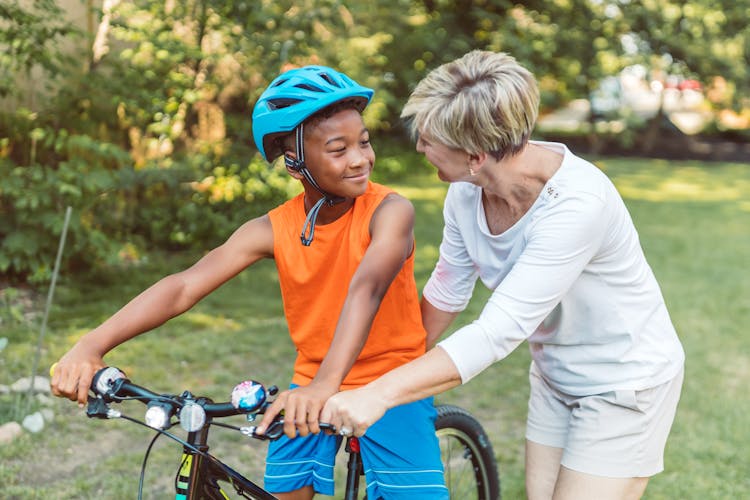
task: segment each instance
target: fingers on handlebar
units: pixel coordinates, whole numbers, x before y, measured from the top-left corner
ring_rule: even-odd
[[[61,364],[57,362],[50,367],[50,374],[51,378],[50,382],[52,392],[55,396],[62,397],[78,402],[81,407],[87,402],[89,389],[92,380],[96,369],[93,365],[87,363],[77,364],[68,362]]]
[[[296,437],[297,433],[301,436],[305,436],[309,433],[307,427],[304,417],[305,415],[304,410],[300,415],[300,409],[297,405],[296,398],[289,398],[287,397],[285,402],[284,411],[284,433],[290,438]]]
[[[285,410],[285,423],[284,427],[286,436],[293,437],[297,435],[306,436],[311,433],[316,434],[320,432],[319,420],[319,416],[322,404],[313,398],[306,394],[292,392],[286,401]]]
[[[255,432],[261,435],[265,434],[278,415],[283,414],[284,418],[284,422],[283,426],[284,432],[289,438],[293,438],[297,436],[305,436],[311,433],[319,433],[321,429],[318,418],[320,411],[319,405],[311,404],[306,398],[297,398],[293,391],[283,391],[269,407],[265,411],[264,417]]]
[[[89,390],[95,371],[90,365],[86,365],[80,373],[77,384],[77,400],[81,406],[87,402]]]
[[[276,400],[269,406],[265,409],[262,420],[256,429],[256,433],[262,435],[266,433],[268,429],[282,410],[284,409],[284,405],[283,401],[284,397],[283,391]]]

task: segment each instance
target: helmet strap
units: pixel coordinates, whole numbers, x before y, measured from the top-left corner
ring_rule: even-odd
[[[308,213],[300,235],[301,241],[304,246],[309,246],[313,240],[315,224],[318,214],[324,204],[332,206],[341,202],[345,201],[345,198],[331,195],[323,190],[314,179],[306,166],[304,158],[304,137],[303,124],[300,124],[295,131],[295,142],[297,154],[297,158],[292,158],[287,155],[284,156],[286,166],[302,174],[307,181],[318,191],[323,195],[313,206]]]

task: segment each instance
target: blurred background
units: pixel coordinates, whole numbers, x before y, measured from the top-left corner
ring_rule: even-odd
[[[50,276],[49,256],[56,249],[64,207],[74,207],[65,265],[75,270],[140,258],[150,248],[203,248],[222,239],[238,221],[265,211],[297,188],[283,171],[267,168],[253,147],[250,116],[254,102],[271,79],[286,68],[308,64],[324,64],[340,69],[377,92],[365,116],[380,146],[411,147],[397,116],[411,89],[429,70],[474,48],[509,52],[537,75],[542,91],[542,108],[536,138],[567,141],[578,153],[669,158],[745,161],[749,159],[750,115],[748,60],[750,56],[750,3],[746,0],[580,0],[512,2],[501,0],[450,1],[446,0],[224,0],[152,1],[86,0],[0,0],[0,278],[13,281],[46,282]],[[410,166],[392,162],[378,166],[379,173],[398,175]]]
[[[398,115],[410,91],[428,71],[475,48],[509,52],[537,76],[543,96],[535,139],[564,141],[574,152],[591,160],[611,178],[627,203],[687,354],[685,386],[666,454],[666,471],[649,482],[647,499],[730,499],[750,497],[750,392],[750,341],[746,332],[750,319],[750,73],[750,0],[551,0],[547,1],[465,0],[0,0],[0,464],[0,499],[133,498],[150,433],[121,421],[88,420],[75,404],[50,396],[46,369],[81,337],[158,278],[187,267],[244,222],[298,193],[300,188],[280,164],[268,166],[252,144],[251,111],[261,92],[280,71],[310,63],[335,67],[377,91],[365,115],[377,156],[373,179],[389,184],[413,202],[417,213],[415,277],[420,290],[438,257],[445,187],[408,138]],[[124,369],[133,381],[171,394],[187,389],[223,402],[236,382],[248,378],[285,386],[296,354],[288,336],[275,268],[270,260],[253,266],[179,317],[107,354],[107,363]],[[493,442],[505,499],[524,499],[524,434],[530,354],[524,346],[467,384],[439,396],[438,401],[461,405],[478,417]],[[236,434],[214,434],[211,451],[253,479],[262,475],[264,448],[247,446]],[[165,440],[154,447],[146,478],[146,498],[169,497],[180,448]],[[489,292],[480,286],[455,328],[477,317]]]

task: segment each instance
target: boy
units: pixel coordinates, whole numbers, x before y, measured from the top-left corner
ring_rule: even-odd
[[[281,409],[285,412],[285,436],[269,445],[265,481],[266,488],[282,499],[311,498],[315,492],[333,495],[333,465],[342,437],[319,433],[318,416],[327,398],[341,389],[356,388],[424,353],[426,334],[420,320],[418,298],[413,276],[413,207],[406,199],[368,179],[376,159],[360,114],[374,93],[331,68],[310,66],[286,72],[275,79],[261,96],[253,112],[253,136],[262,155],[270,163],[283,154],[288,172],[302,182],[305,192],[267,213],[244,224],[222,245],[214,249],[188,269],[160,280],[83,338],[58,362],[52,381],[53,393],[84,403],[94,371],[103,366],[103,355],[120,343],[156,327],[193,306],[199,300],[250,265],[263,258],[273,258],[277,266],[286,319],[298,352],[291,389],[280,394],[261,424],[262,430]],[[369,498],[447,498],[433,425],[435,414],[430,398],[394,409],[360,441]],[[341,436],[352,432],[342,427]]]

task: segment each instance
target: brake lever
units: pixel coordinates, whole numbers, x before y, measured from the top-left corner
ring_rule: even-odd
[[[240,432],[244,435],[263,441],[268,440],[276,440],[280,438],[283,433],[283,419],[276,419],[269,425],[264,434],[256,434],[257,426],[240,427]]]
[[[105,419],[118,418],[122,415],[120,411],[110,408],[106,401],[99,397],[88,396],[86,414],[88,418],[94,418]]]

